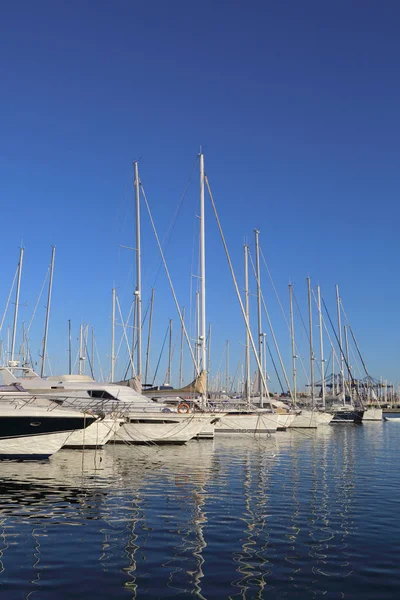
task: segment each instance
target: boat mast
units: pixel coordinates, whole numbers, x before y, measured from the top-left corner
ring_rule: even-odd
[[[345,348],[346,352],[346,359],[347,377],[349,382],[351,381],[352,383],[352,378],[350,370],[349,348],[347,327],[345,324],[344,327]],[[353,392],[353,387],[350,383],[348,384],[351,385],[350,390],[350,394],[352,400]]]
[[[111,342],[111,382],[115,381],[114,380],[115,360],[115,323],[116,301],[116,290],[114,287],[112,290],[112,319]]]
[[[71,328],[71,321],[69,318],[68,323],[68,342],[69,368],[69,373],[71,376],[72,372],[72,347]]]
[[[182,388],[183,384],[183,361],[184,339],[184,329],[183,327],[185,315],[185,306],[183,306],[182,311],[182,317],[181,332],[180,347],[180,351],[179,372],[179,388]]]
[[[17,326],[18,317],[19,301],[20,289],[22,268],[24,251],[24,248],[20,248],[20,253],[18,267],[18,274],[15,301],[14,317],[13,326],[10,358],[13,362],[14,358],[15,345]]]
[[[292,361],[293,383],[294,402],[295,408],[297,401],[297,378],[296,361],[297,355],[296,357],[295,346],[294,327],[293,304],[293,293],[292,284],[289,284],[289,292],[290,314],[290,323],[291,339]]]
[[[225,380],[225,389],[226,393],[228,393],[229,387],[229,340],[226,340],[226,357]]]
[[[204,156],[201,150],[200,152],[199,158],[200,168],[200,285],[200,334],[199,338],[201,359],[201,370],[207,372],[206,355],[206,291],[205,268],[205,212],[204,189],[205,182],[204,173]],[[206,390],[203,390],[202,398],[204,402],[206,395]]]
[[[309,325],[309,335],[310,357],[310,369],[311,399],[312,407],[313,409],[315,404],[314,383],[314,353],[313,348],[312,315],[311,290],[310,277],[307,278],[308,298]]]
[[[147,383],[148,372],[149,360],[151,340],[152,328],[153,311],[154,301],[154,296],[155,288],[152,288],[150,306],[149,320],[148,331],[148,335],[146,355],[145,378],[145,383]]]
[[[169,324],[169,350],[168,365],[168,369],[166,379],[166,385],[171,385],[171,376],[172,356],[172,319],[170,319]]]
[[[263,350],[262,344],[263,344],[262,326],[261,299],[260,269],[259,252],[259,230],[255,229],[254,231],[255,235],[256,263],[257,291],[257,302],[258,324],[258,350],[259,362],[262,370],[263,366],[262,354]],[[260,373],[259,376],[260,405],[261,409],[263,406],[263,398],[264,394],[262,373]],[[264,376],[266,379],[266,372]]]
[[[351,376],[350,373],[350,366],[349,353],[349,349],[348,334],[347,327],[348,326],[344,325],[344,334],[345,342],[346,356],[347,370],[348,374],[348,378],[349,380]]]
[[[317,289],[317,296],[319,319],[319,331],[320,351],[321,373],[321,380],[322,402],[322,406],[325,411],[326,401],[325,376],[325,361],[324,357],[323,336],[323,326],[321,306],[321,296],[320,287],[318,284]]]
[[[200,293],[197,289],[195,297],[196,309],[196,353],[195,351],[196,364],[199,365],[200,361]],[[197,375],[196,369],[195,365],[194,374],[195,379]]]
[[[135,160],[134,165],[135,181],[134,179],[135,195],[136,217],[136,287],[135,291],[136,301],[136,317],[137,339],[137,377],[142,378],[142,317],[141,294],[141,235],[140,212],[140,184],[138,168],[138,162]]]
[[[95,378],[95,341],[94,330],[94,326],[91,326],[91,366],[92,376],[94,380]]]
[[[207,341],[206,345],[207,349],[207,362],[208,376],[210,376],[211,355],[211,339],[212,327],[212,323],[209,323],[208,330]]]
[[[341,315],[340,302],[339,289],[336,283],[336,297],[337,307],[338,329],[339,348],[340,356],[340,368],[341,388],[343,404],[345,404],[345,386],[344,369],[342,337],[341,322]]]
[[[50,269],[49,285],[48,290],[48,295],[46,311],[45,326],[42,355],[41,368],[41,377],[45,376],[44,375],[45,369],[45,364],[47,348],[48,330],[50,313],[51,301],[53,281],[54,265],[55,255],[55,246],[52,246],[52,251]]]
[[[251,379],[250,370],[250,347],[249,330],[247,326],[246,327],[245,357],[245,385],[244,383],[247,404],[250,405],[250,377]],[[244,265],[245,287],[245,316],[248,324],[249,322],[249,287],[248,264],[248,245],[244,244]]]
[[[83,326],[84,325],[80,324],[79,347],[79,371],[79,375],[83,375],[83,359],[84,361],[83,352]]]

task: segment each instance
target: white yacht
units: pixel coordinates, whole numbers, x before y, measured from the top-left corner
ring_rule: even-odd
[[[15,385],[0,387],[0,459],[43,459],[48,458],[56,452],[64,445],[71,434],[76,431],[82,432],[86,428],[90,427],[96,419],[93,415],[66,408],[58,405],[56,395],[47,399],[37,397]]]
[[[155,402],[124,385],[102,384],[85,375],[62,375],[42,379],[30,368],[19,369],[21,376],[17,376],[17,370],[11,367],[2,367],[0,370],[4,383],[17,383],[30,392],[43,395],[57,395],[62,405],[72,408],[89,410],[101,417],[83,432],[77,432],[66,441],[66,447],[101,447],[111,440],[115,443],[139,444],[144,443],[184,443],[195,437],[217,420],[216,415],[209,413],[182,413],[159,402]]]

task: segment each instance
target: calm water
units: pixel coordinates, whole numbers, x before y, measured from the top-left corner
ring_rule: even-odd
[[[90,599],[191,598],[393,598],[399,597],[400,529],[400,470],[399,466],[400,424],[371,423],[360,426],[329,426],[313,432],[283,432],[259,443],[251,438],[194,442],[182,447],[143,448],[109,447],[100,452],[61,451],[46,463],[0,463],[0,595],[8,600],[80,598]]]

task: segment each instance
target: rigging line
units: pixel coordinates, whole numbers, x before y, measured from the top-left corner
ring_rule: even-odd
[[[297,354],[299,358],[306,378],[307,384],[308,385],[310,385],[310,380],[306,369],[305,368],[304,363],[298,348],[297,344],[295,342],[295,349]],[[308,336],[307,329],[305,326],[301,311],[300,310],[293,288],[292,287],[293,298],[302,322],[306,335],[308,341],[309,343],[309,338]]]
[[[240,367],[243,362],[244,354],[244,349],[243,347],[241,355],[237,364],[234,376],[232,380],[231,385],[229,390],[229,394],[233,392],[233,386],[235,385],[235,381],[237,377],[238,373]]]
[[[141,186],[143,195],[153,230],[161,256],[171,290],[179,317],[182,329],[183,329],[186,341],[188,345],[189,350],[197,375],[200,375],[199,367],[196,361],[184,321],[177,298],[170,274],[158,235],[154,222],[148,201],[143,186]]]
[[[267,341],[266,343],[267,347],[274,369],[276,375],[280,386],[281,388],[282,393],[285,393],[285,391],[282,384],[276,365],[275,361],[274,360],[270,346],[270,345]],[[291,391],[290,389],[289,387],[289,391]]]
[[[122,323],[118,323],[118,325],[121,325],[126,328],[130,320],[134,304],[134,301],[133,301],[130,308],[126,322],[125,324],[122,318],[121,319]],[[117,359],[119,355],[119,353],[121,349],[123,338],[123,334],[120,339],[120,340],[116,355],[115,354],[114,361],[116,362]],[[129,346],[128,352],[130,355],[130,348]],[[130,365],[129,361],[127,365]]]
[[[131,351],[129,343],[126,332],[126,325],[124,324],[121,310],[119,300],[117,295],[116,297],[116,301],[118,308],[123,328],[123,332],[127,346],[128,352],[130,357],[130,361],[132,369],[132,372],[136,375],[134,364],[132,360]]]
[[[249,252],[250,259],[257,285],[260,290],[260,294],[264,309],[268,322],[269,326],[273,339],[275,347],[280,363],[281,368],[283,372],[285,380],[289,390],[292,402],[295,403],[295,402],[291,387],[284,365],[280,352],[278,344],[275,335],[271,320],[269,314],[257,275],[256,269],[253,261],[251,253]]]
[[[84,347],[86,355],[88,360],[91,373],[92,379],[94,379],[94,373],[93,366],[91,360],[90,354],[88,351],[86,336],[82,336],[84,337]]]
[[[363,366],[365,372],[368,378],[370,375],[367,369],[365,362],[363,358],[353,331],[350,323],[346,313],[343,306],[342,300],[340,298],[340,304],[347,324],[349,328],[358,353]]]
[[[179,333],[177,333],[175,337],[175,339],[174,343],[172,347],[171,356],[171,370],[172,372],[172,364],[176,348],[178,344],[179,338]],[[172,378],[171,377],[171,372],[170,374],[170,383]],[[164,381],[167,381],[167,377],[165,377]],[[166,376],[168,373],[168,367],[167,369]]]
[[[234,270],[225,238],[212,194],[207,176],[205,175],[204,179],[206,184],[212,205],[217,224],[221,237],[231,274],[244,321],[247,329],[259,372],[266,394],[267,401],[270,403],[271,408],[270,396],[266,379],[264,375],[261,363],[255,346],[248,319],[244,307]]]
[[[149,310],[151,302],[151,298],[149,298],[149,299],[144,316],[142,319],[142,329],[143,329]],[[130,368],[130,361],[128,361],[124,375],[123,379],[126,380],[128,372]],[[126,325],[128,324],[131,312],[133,307],[135,303],[135,299],[134,299],[131,306],[131,310],[128,316],[128,321],[127,319]],[[138,340],[136,338],[133,348],[133,353],[134,353],[137,347]],[[137,329],[137,326],[135,326],[135,329]]]
[[[328,311],[324,300],[322,296],[321,297],[322,301],[327,315],[334,333],[335,337],[336,338],[341,355],[345,363],[348,370],[348,374],[350,375],[352,385],[355,390],[356,388],[356,392],[362,406],[363,406],[363,404],[354,379],[351,370],[339,341],[338,336],[334,327]]]
[[[47,270],[46,275],[41,288],[34,310],[32,315],[31,320],[25,332],[25,340],[27,336],[33,323],[40,300],[49,274],[50,268],[50,264]]]
[[[158,371],[158,370],[163,352],[166,341],[169,331],[169,325],[168,325],[164,338],[163,342],[159,356],[155,371],[152,382],[152,386],[154,386],[154,385]]]
[[[269,268],[261,247],[259,247],[260,253],[266,269],[272,286],[276,296],[279,305],[288,329],[289,333],[291,333],[290,325],[288,320],[277,290]],[[294,345],[296,353],[299,359],[305,376],[309,383],[308,376],[307,372],[305,366],[297,345],[296,341],[294,341]]]
[[[99,366],[101,380],[99,381],[104,382],[104,377],[103,373],[100,359],[99,354],[97,343],[97,341],[95,338],[95,349],[98,362]]]
[[[167,231],[161,244],[164,250],[164,255],[166,254],[172,237],[172,234],[175,228],[178,217],[180,212],[189,187],[192,180],[194,171],[198,160],[198,154],[192,166],[192,168],[189,177],[177,207],[169,225]],[[161,260],[157,269],[154,281],[151,287],[155,287],[163,261]],[[139,177],[139,183],[144,194],[143,186],[141,181]]]
[[[367,377],[370,378],[372,378],[371,377],[368,371],[365,363],[360,351],[358,344],[351,326],[348,322],[346,316],[346,320],[348,324],[348,325],[351,335],[356,347],[358,353],[365,372]]]
[[[12,284],[3,314],[2,319],[0,325],[0,332],[1,332],[4,322],[8,309],[8,308],[13,290],[17,276],[18,272],[19,266],[17,266],[14,276]]]

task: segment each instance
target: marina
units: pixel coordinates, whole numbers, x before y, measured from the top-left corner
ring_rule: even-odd
[[[209,442],[189,442],[186,446],[136,447],[107,445],[102,451],[61,450],[50,461],[33,463],[1,463],[0,489],[1,531],[1,570],[0,589],[11,600],[30,595],[49,600],[62,592],[67,597],[95,597],[100,599],[174,597],[191,598],[251,598],[258,597],[291,598],[318,596],[336,598],[397,597],[397,562],[400,526],[394,517],[399,477],[398,450],[400,429],[387,423],[350,427],[323,427],[303,433],[289,430],[261,440],[248,435],[239,440],[226,437]],[[374,485],[371,485],[371,466],[374,471]]]
[[[400,94],[400,3],[236,0],[231,2],[169,0],[96,2],[6,0],[2,9],[2,138],[0,166],[2,267],[0,293],[0,600],[102,600],[137,599],[262,600],[267,599],[390,600],[399,598],[400,524],[397,517],[400,480],[400,322],[398,273],[400,204],[398,109]]]

